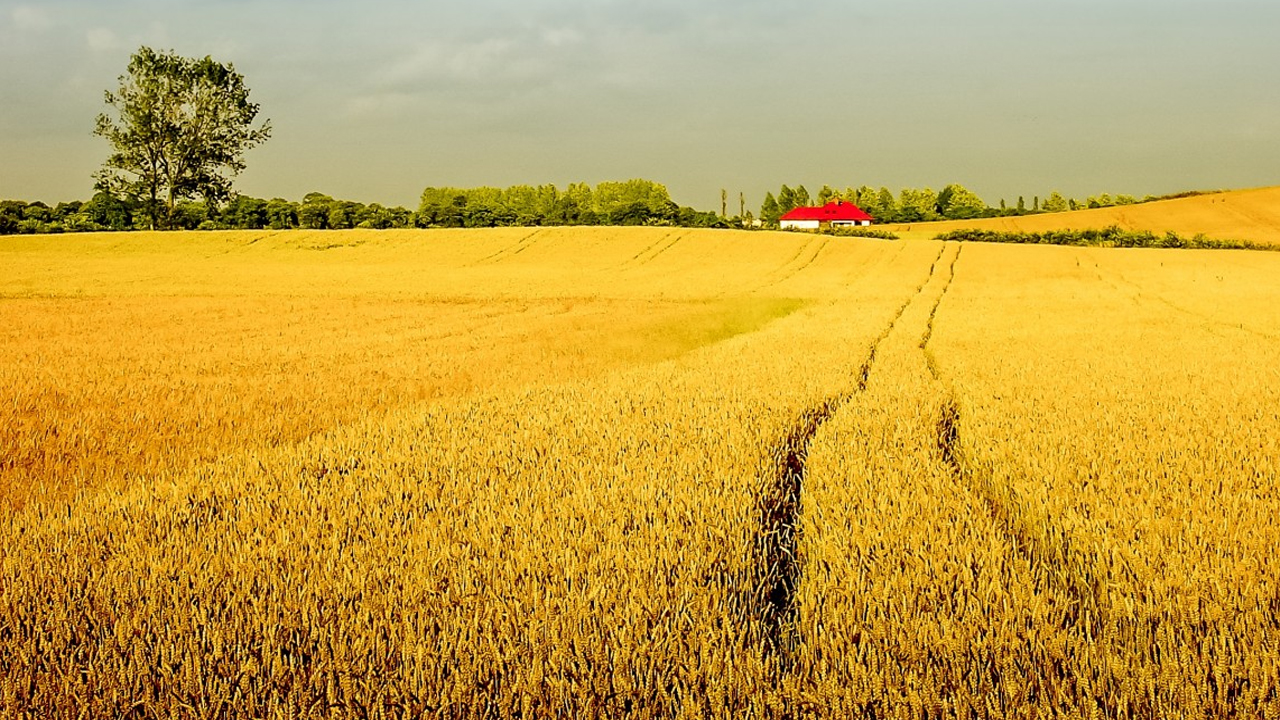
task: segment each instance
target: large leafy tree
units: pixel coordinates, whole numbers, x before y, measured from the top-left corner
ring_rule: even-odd
[[[945,218],[950,219],[970,219],[984,216],[987,211],[987,204],[975,193],[960,185],[953,183],[945,187],[937,196],[937,212]]]
[[[900,196],[897,221],[902,222],[911,222],[930,221],[940,219],[937,210],[937,193],[930,189],[905,188],[900,191]]]
[[[111,142],[113,151],[95,177],[98,189],[137,199],[154,229],[174,227],[178,201],[200,197],[211,207],[231,197],[232,178],[245,168],[243,153],[270,137],[270,121],[253,126],[260,107],[249,101],[244,79],[231,64],[222,64],[209,57],[199,59],[158,52],[143,46],[131,57],[126,74],[119,77],[119,89],[106,92],[106,102],[115,112],[98,116],[95,133]]]
[[[592,193],[596,212],[612,221],[621,224],[638,224],[648,217],[669,218],[675,209],[666,187],[659,183],[642,179],[634,179],[621,182],[599,182]]]
[[[1070,203],[1061,193],[1055,190],[1050,195],[1041,205],[1042,210],[1049,212],[1064,212],[1070,209]]]

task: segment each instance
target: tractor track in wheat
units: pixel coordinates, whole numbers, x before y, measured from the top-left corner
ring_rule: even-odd
[[[541,231],[541,227],[525,235],[514,243],[471,263],[471,267],[496,264],[523,252],[536,242],[535,238]]]
[[[1028,504],[1022,501],[1012,488],[997,487],[993,479],[974,470],[964,456],[961,442],[962,412],[954,391],[943,376],[929,345],[933,338],[937,314],[955,278],[957,265],[961,252],[957,251],[950,264],[946,281],[930,312],[918,345],[924,356],[932,381],[946,390],[946,398],[940,409],[936,425],[935,447],[938,456],[958,487],[965,488],[980,500],[996,525],[1005,536],[1007,545],[1031,567],[1043,571],[1037,576],[1051,585],[1053,590],[1069,598],[1074,609],[1066,621],[1073,626],[1086,624],[1095,636],[1107,621],[1108,614],[1104,578],[1092,563],[1073,548],[1081,544],[1065,530],[1057,529],[1053,532],[1036,532],[1033,527],[1051,527],[1052,519],[1027,517]]]
[[[791,665],[797,641],[794,630],[796,610],[794,600],[803,569],[798,560],[799,524],[810,444],[819,430],[843,405],[865,390],[880,347],[894,330],[910,305],[918,300],[938,269],[939,263],[948,248],[944,245],[934,259],[925,278],[899,307],[868,349],[863,361],[851,374],[855,381],[851,387],[803,409],[772,449],[770,455],[774,460],[757,505],[759,524],[753,565],[756,569],[756,582],[748,607],[751,614],[763,626],[763,656],[780,678]]]

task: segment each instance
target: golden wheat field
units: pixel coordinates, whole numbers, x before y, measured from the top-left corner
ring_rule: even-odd
[[[1212,193],[1189,197],[1068,212],[916,224],[888,225],[883,227],[905,237],[928,238],[942,232],[965,228],[1013,232],[1037,232],[1099,228],[1115,226],[1134,231],[1147,231],[1159,234],[1173,232],[1187,236],[1202,234],[1219,240],[1246,240],[1262,245],[1280,245],[1280,186]]]
[[[0,261],[0,718],[280,718],[1141,718],[1280,717],[1280,253],[994,245],[663,228],[548,228],[479,230],[183,233],[4,238]]]

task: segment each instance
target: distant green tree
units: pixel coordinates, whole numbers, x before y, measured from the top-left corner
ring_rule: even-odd
[[[28,203],[23,207],[23,219],[46,223],[52,221],[52,210],[46,203],[39,201]]]
[[[62,222],[79,213],[84,203],[79,200],[67,202],[59,202],[52,210],[51,215],[52,221]]]
[[[937,195],[937,199],[935,208],[937,213],[942,216],[946,217],[955,185],[947,185]]]
[[[16,232],[20,234],[33,234],[53,232],[57,232],[57,228],[51,228],[49,224],[33,218],[26,218],[19,221],[17,227]]]
[[[395,206],[387,209],[392,219],[392,228],[409,228],[413,227],[414,217],[414,213],[403,206]]]
[[[505,206],[507,213],[514,218],[513,224],[521,226],[536,226],[544,224],[551,214],[559,195],[555,187],[551,185],[537,186],[519,185],[508,188],[500,192],[500,202]]]
[[[466,204],[465,192],[457,188],[443,187],[427,187],[422,193],[415,223],[421,227],[462,227],[462,209]]]
[[[207,203],[199,201],[180,201],[174,208],[170,216],[169,229],[193,230],[199,228],[210,220]]]
[[[898,222],[920,222],[936,220],[939,216],[936,210],[937,206],[937,194],[930,188],[919,189],[911,188],[905,188],[901,190],[899,198],[898,217]]]
[[[26,203],[19,201],[6,200],[0,202],[0,234],[12,234],[18,232],[19,224],[23,219],[23,210]]]
[[[219,63],[208,57],[198,59],[181,57],[172,53],[159,53],[143,45],[131,58],[125,75],[120,76],[118,89],[105,95],[106,102],[117,115],[99,114],[94,132],[109,141],[113,151],[95,176],[97,188],[125,196],[140,198],[151,229],[173,227],[181,224],[176,216],[178,201],[199,197],[212,204],[223,202],[231,194],[232,178],[245,168],[244,152],[270,138],[270,122],[252,127],[260,107],[248,100],[249,90],[233,65]]]
[[[63,229],[68,232],[85,232],[105,230],[106,228],[93,220],[89,213],[82,210],[68,215],[62,222]]]
[[[82,206],[81,211],[89,216],[92,222],[106,229],[121,231],[133,228],[133,208],[130,203],[105,190],[99,190],[91,200]]]
[[[886,187],[882,186],[878,193],[878,201],[876,204],[877,213],[870,213],[876,221],[881,223],[896,222],[901,219],[897,202],[893,193]]]
[[[801,185],[794,189],[794,195],[795,207],[807,207],[811,205],[811,200],[810,195],[806,188],[802,185]]]
[[[1018,199],[1016,207],[1016,211],[1018,215],[1022,215],[1026,213],[1026,207],[1024,197],[1020,195]]]
[[[645,221],[674,220],[674,205],[665,186],[652,181],[640,179],[634,179],[622,182],[599,182],[593,191],[594,209],[600,217],[613,224],[633,224],[638,213],[645,215]]]
[[[498,227],[515,225],[517,216],[515,212],[486,188],[482,188],[475,196],[469,198],[463,212],[463,226],[468,227]]]
[[[794,209],[799,205],[794,191],[788,185],[783,184],[777,197],[779,215],[784,215]]]
[[[363,229],[387,229],[395,226],[395,218],[391,210],[378,203],[372,203],[359,209],[354,219],[355,227]]]
[[[981,217],[987,213],[987,205],[978,195],[958,184],[950,184],[939,193],[936,206],[938,214],[947,219],[971,219]]]
[[[554,184],[544,184],[536,188],[538,211],[543,218],[549,215],[561,197],[561,193]]]
[[[828,185],[824,184],[818,193],[816,203],[819,206],[825,206],[826,204],[834,199],[838,198],[838,193]]]
[[[621,206],[616,206],[606,215],[609,224],[626,226],[643,225],[649,221],[650,217],[649,209],[643,203],[636,202]]]
[[[774,226],[778,224],[779,218],[783,213],[780,208],[779,204],[771,192],[767,192],[762,204],[760,211],[760,218],[763,223],[770,226]]]
[[[301,228],[310,229],[325,229],[329,227],[330,208],[333,198],[319,193],[307,193],[297,211],[298,223]]]
[[[264,210],[266,218],[267,227],[276,230],[289,229],[299,227],[300,223],[298,215],[299,211],[298,205],[281,198],[274,198],[267,202]]]
[[[268,223],[267,208],[267,201],[242,195],[233,198],[219,214],[221,223],[228,227],[246,229],[260,229],[266,227]]]
[[[1046,199],[1042,205],[1042,209],[1046,212],[1063,212],[1071,208],[1066,198],[1057,191],[1053,191]]]
[[[570,183],[566,188],[564,195],[571,199],[580,210],[581,215],[594,214],[596,205],[595,202],[594,192],[588,183],[580,182],[578,183]]]
[[[460,190],[450,198],[448,202],[439,208],[439,213],[436,224],[443,227],[464,227],[467,221],[469,205],[468,198],[464,191]]]
[[[876,190],[869,186],[863,185],[852,192],[848,199],[869,214],[878,219],[880,210],[879,205],[879,196]]]
[[[580,224],[580,216],[581,210],[574,198],[566,193],[557,198],[545,219],[546,224],[555,225],[575,225]]]
[[[358,224],[358,216],[363,208],[362,204],[350,201],[342,201],[336,200],[329,203],[328,208],[327,227],[333,229],[352,229]]]

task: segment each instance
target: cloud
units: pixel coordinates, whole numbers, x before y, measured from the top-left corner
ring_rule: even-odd
[[[507,39],[490,38],[472,42],[452,43],[434,43],[420,47],[409,56],[393,64],[379,73],[379,80],[384,84],[393,85],[412,84],[422,81],[446,79],[463,80],[474,80],[506,74],[517,62],[515,55],[515,43]]]
[[[29,5],[20,5],[12,9],[11,16],[12,22],[17,29],[25,31],[42,31],[51,28],[54,24],[52,16],[44,9]]]
[[[583,39],[582,33],[575,28],[569,27],[549,27],[541,29],[541,38],[543,43],[547,46],[557,48],[580,43]]]
[[[90,49],[96,51],[109,51],[118,49],[121,45],[119,38],[114,31],[108,28],[100,27],[90,29],[86,33],[86,39]]]
[[[407,93],[391,91],[368,94],[351,98],[345,102],[344,108],[346,117],[364,120],[400,116],[418,107],[419,103],[416,97]]]

